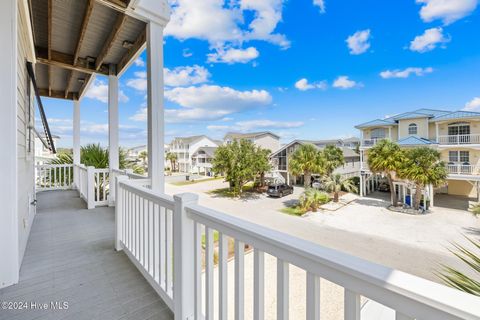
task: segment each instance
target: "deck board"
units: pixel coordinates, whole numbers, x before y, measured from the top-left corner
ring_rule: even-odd
[[[80,199],[75,191],[50,191],[37,194],[38,207],[20,272],[20,282],[16,285],[0,290],[0,301],[19,301],[45,303],[53,301],[68,302],[69,306],[67,310],[24,310],[20,311],[0,310],[0,320],[8,319],[15,320],[93,319],[113,319],[173,319],[173,315],[166,305],[150,286],[123,252],[115,252],[114,247],[114,209],[105,207],[87,210],[84,202]]]

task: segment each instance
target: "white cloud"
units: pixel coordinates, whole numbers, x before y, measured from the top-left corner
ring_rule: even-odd
[[[445,43],[449,42],[451,38],[443,36],[443,29],[441,27],[428,29],[421,35],[415,37],[411,42],[409,47],[411,51],[416,51],[422,53],[430,51],[434,49],[439,45],[444,47]]]
[[[213,0],[171,0],[172,12],[170,21],[165,30],[165,35],[175,37],[181,40],[191,38],[195,38],[208,41],[213,48],[223,47],[227,43],[232,43],[239,44],[244,41],[255,40],[264,40],[278,45],[284,48],[288,48],[290,44],[284,35],[274,32],[278,24],[282,19],[282,13],[283,5],[282,0],[243,0],[235,1]],[[245,25],[244,15],[249,15],[253,11],[254,16],[249,25]]]
[[[360,86],[360,84],[354,81],[349,79],[348,76],[340,76],[333,82],[333,86],[334,88],[347,89],[352,88],[358,86]]]
[[[90,86],[85,94],[85,98],[95,99],[104,103],[108,103],[108,84],[101,80],[95,79],[93,83]],[[122,102],[128,102],[129,99],[122,90],[119,90],[119,101]]]
[[[298,121],[279,121],[265,120],[254,120],[240,121],[230,126],[226,125],[210,125],[206,128],[213,131],[221,130],[223,131],[228,130],[244,132],[255,130],[270,129],[288,129],[301,127],[305,123]]]
[[[416,2],[423,5],[420,11],[420,16],[424,22],[430,22],[438,19],[443,21],[446,25],[454,22],[468,15],[474,11],[478,4],[478,0],[416,0]]]
[[[193,66],[182,66],[174,68],[175,69],[164,68],[164,80],[165,86],[171,87],[182,86],[189,86],[195,84],[206,83],[211,75],[208,70],[201,66],[195,65]],[[147,73],[143,71],[139,72],[134,73],[135,78],[128,79],[126,83],[129,87],[136,89],[134,90],[145,92],[147,89]]]
[[[165,117],[167,122],[184,122],[204,120],[220,120],[234,113],[252,109],[270,104],[272,100],[271,94],[264,90],[239,91],[228,87],[222,87],[214,85],[204,85],[196,87],[194,86],[188,87],[178,87],[165,91],[165,98],[170,101],[178,104],[180,108],[165,109]],[[147,109],[142,107],[130,120],[141,121],[146,121]]]
[[[144,67],[145,65],[145,61],[140,57],[138,57],[134,62],[135,65],[139,67]]]
[[[208,62],[217,63],[225,63],[229,64],[238,63],[247,63],[252,60],[258,58],[259,54],[258,50],[254,47],[248,47],[250,48],[242,49],[228,48],[226,49],[222,48],[218,48],[216,52],[207,55],[208,59]]]
[[[407,78],[412,74],[414,74],[418,76],[422,76],[429,73],[433,72],[433,68],[429,67],[426,68],[410,67],[403,70],[398,69],[382,71],[380,74],[381,77],[385,79],[394,78]]]
[[[480,97],[476,97],[471,100],[472,101],[467,102],[463,110],[470,111],[478,111],[480,108]]]
[[[301,91],[305,91],[313,89],[320,89],[324,90],[327,88],[327,84],[326,81],[315,82],[310,84],[306,78],[302,78],[295,83],[295,88],[296,88]]]
[[[174,87],[175,86],[187,86],[195,84],[199,84],[204,83],[208,81],[211,75],[207,69],[201,66],[195,65],[191,66],[182,66],[172,69],[164,68],[165,85]]]
[[[354,55],[358,55],[363,53],[367,51],[370,47],[371,46],[369,41],[370,39],[370,29],[365,30],[358,31],[353,34],[354,35],[349,36],[346,40],[348,47],[350,50],[350,54]]]
[[[325,1],[323,0],[313,0],[313,3],[314,5],[319,7],[321,13],[325,13]]]

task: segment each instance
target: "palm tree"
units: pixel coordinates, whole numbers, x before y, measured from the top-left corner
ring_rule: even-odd
[[[323,156],[325,160],[326,175],[330,175],[337,168],[345,164],[344,153],[343,155],[343,150],[333,145],[327,145],[323,151]]]
[[[378,173],[382,174],[387,178],[391,192],[391,202],[393,206],[397,206],[397,195],[394,188],[393,181],[397,171],[402,167],[405,156],[399,145],[389,140],[385,139],[380,141],[368,151],[368,163],[370,170],[374,173]]]
[[[421,147],[419,148],[413,148],[406,151],[406,158],[404,164],[398,172],[400,177],[409,180],[415,184],[416,188],[415,195],[414,208],[418,210],[419,209],[423,190],[429,185],[438,186],[444,183],[448,174],[444,161],[440,161],[440,153],[436,150],[426,147]]]
[[[143,151],[139,153],[138,158],[143,162],[141,163],[145,164],[147,163],[148,155],[147,151]]]
[[[176,163],[177,159],[177,155],[176,153],[168,152],[166,156],[166,159],[170,161],[172,169],[172,172],[175,172]]]
[[[459,290],[478,296],[480,296],[480,283],[477,279],[454,268],[442,264],[443,270],[436,275],[448,285]],[[479,252],[475,252],[455,243],[454,245],[455,250],[450,250],[455,256],[468,266],[472,271],[471,273],[480,276],[480,240],[475,240],[468,238],[467,239],[473,246]]]
[[[301,207],[304,211],[308,211],[310,210],[316,212],[320,206],[321,205],[326,203],[329,202],[329,197],[326,193],[314,188],[309,188],[305,190],[305,191],[300,197],[299,201],[300,209]]]
[[[338,202],[339,200],[339,192],[343,190],[347,191],[348,192],[358,192],[357,188],[352,180],[350,179],[343,178],[341,174],[332,174],[327,177],[324,180],[325,189],[329,192],[333,192],[334,194],[334,202]]]
[[[322,153],[312,144],[303,144],[296,150],[291,155],[288,161],[289,169],[293,175],[304,175],[304,185],[306,188],[310,187],[312,174],[314,173],[325,174],[325,162]]]

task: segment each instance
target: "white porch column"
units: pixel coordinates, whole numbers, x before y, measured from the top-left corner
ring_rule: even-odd
[[[439,125],[436,121],[435,125],[436,131],[436,142],[439,143]]]
[[[434,208],[434,188],[432,184],[430,184],[429,187],[429,193],[430,203],[430,207]]]
[[[392,140],[392,136],[391,132],[392,130],[391,129],[393,128],[389,127],[388,129],[389,135],[389,139]]]
[[[157,191],[164,192],[164,98],[163,55],[163,26],[151,21],[147,25],[147,65],[148,87],[148,151],[149,155],[148,170],[148,174],[151,181],[151,189]]]
[[[75,188],[78,188],[78,168],[74,166],[80,164],[80,116],[81,118],[80,111],[80,100],[74,100],[73,105],[73,157],[74,171],[73,169],[74,175],[74,182]]]
[[[359,192],[359,196],[362,197],[364,196],[364,176],[361,172],[360,177],[360,181]]]
[[[119,132],[118,134],[119,127],[118,104],[118,96],[119,92],[118,83],[118,78],[115,74],[115,68],[112,66],[110,66],[110,72],[108,86],[108,110],[109,132],[109,167],[110,171],[119,168]]]
[[[2,137],[0,141],[0,148],[2,152],[0,159],[0,165],[2,169],[2,178],[0,182],[0,202],[2,206],[0,213],[0,288],[17,283],[19,276],[19,229],[17,195],[17,99],[17,0],[1,0],[0,5],[0,39],[5,49],[0,51],[0,58],[2,62],[2,71],[0,75],[0,95],[2,99],[2,115],[0,119],[0,133]]]

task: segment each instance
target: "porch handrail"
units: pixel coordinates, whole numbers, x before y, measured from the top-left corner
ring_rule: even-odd
[[[480,144],[480,134],[459,134],[457,135],[439,135],[437,139],[438,143],[441,144],[451,145],[472,144]]]
[[[360,297],[364,296],[395,310],[398,319],[480,319],[480,298],[397,270],[383,266],[277,231],[198,205],[198,196],[190,194],[177,195],[172,198],[138,186],[126,180],[118,180],[116,222],[116,246],[118,250],[123,249],[161,296],[179,319],[203,319],[202,301],[206,302],[205,319],[214,319],[214,291],[218,290],[220,319],[225,319],[227,313],[228,277],[227,266],[229,237],[235,240],[235,302],[233,306],[237,318],[243,318],[245,273],[244,265],[245,243],[254,248],[254,317],[260,319],[263,313],[265,288],[264,252],[277,258],[277,319],[288,317],[289,265],[294,265],[306,271],[307,297],[306,301],[307,319],[317,319],[319,310],[320,277],[345,288],[345,319],[360,319]],[[213,231],[218,231],[218,263],[219,283],[214,285],[214,252],[217,247],[214,243]],[[168,243],[163,258],[157,259],[154,252],[161,252],[162,239]],[[167,285],[172,271],[167,269],[175,264],[175,272],[171,288]],[[173,252],[168,250],[169,237],[173,237]],[[164,233],[155,237],[155,225]],[[163,280],[167,282],[165,288],[160,287]],[[136,204],[143,204],[138,210]],[[163,274],[160,268],[167,268]],[[135,238],[131,242],[132,231]],[[205,278],[203,286],[202,273]],[[131,250],[136,246],[136,251]],[[166,274],[166,279],[161,277]]]
[[[476,165],[453,164],[447,164],[447,170],[449,174],[470,175],[475,175],[479,174],[480,170],[480,167]]]
[[[71,189],[73,186],[73,173],[74,169],[72,164],[39,164],[35,166],[35,183],[37,191],[62,190]]]

